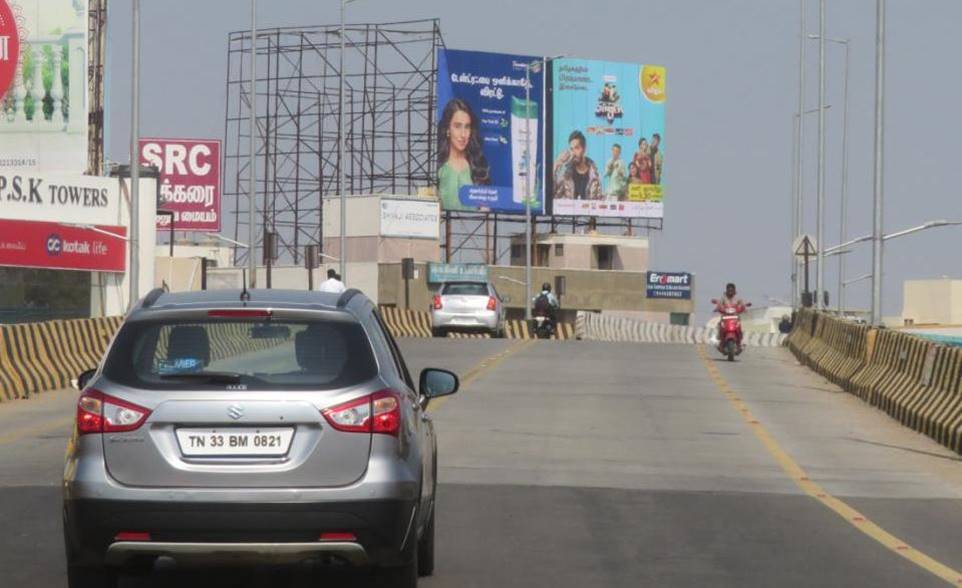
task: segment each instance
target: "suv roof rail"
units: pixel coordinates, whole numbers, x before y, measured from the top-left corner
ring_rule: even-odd
[[[145,297],[141,307],[145,309],[149,308],[155,304],[156,302],[166,291],[164,288],[155,288],[148,293]]]
[[[344,308],[350,301],[355,295],[361,294],[361,291],[355,288],[352,288],[345,291],[339,298],[337,302],[337,308]]]

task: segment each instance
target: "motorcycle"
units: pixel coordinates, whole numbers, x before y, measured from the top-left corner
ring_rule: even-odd
[[[533,317],[535,336],[539,339],[549,339],[553,336],[555,328],[554,326],[554,322],[550,317],[543,315]]]
[[[740,315],[745,312],[751,303],[735,305],[731,304],[722,304],[718,299],[713,299],[712,303],[716,306],[716,311],[722,315],[719,325],[718,342],[718,350],[727,357],[728,361],[733,361],[736,356],[741,354],[743,350],[742,343],[743,334]]]

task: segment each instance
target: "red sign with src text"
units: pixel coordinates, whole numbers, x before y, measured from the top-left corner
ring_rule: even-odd
[[[154,166],[160,170],[160,180],[158,210],[174,212],[174,230],[189,231],[219,232],[221,227],[221,142],[216,140],[161,139],[140,139],[140,161],[142,165]],[[157,215],[157,229],[170,230],[170,215]]]
[[[80,228],[57,223],[0,219],[0,266],[8,266],[55,269],[110,272],[124,272],[126,265],[126,228],[115,226],[98,226],[93,228]]]

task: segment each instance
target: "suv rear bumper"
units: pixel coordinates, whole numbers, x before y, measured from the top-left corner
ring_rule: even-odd
[[[180,565],[219,564],[293,563],[311,559],[332,559],[352,565],[401,565],[417,533],[413,525],[416,500],[363,500],[319,503],[155,502],[80,499],[64,501],[64,530],[69,564],[80,566],[122,566],[136,559],[170,556]],[[356,541],[320,542],[320,534],[329,532],[354,534]],[[151,541],[115,541],[120,532],[148,533]]]

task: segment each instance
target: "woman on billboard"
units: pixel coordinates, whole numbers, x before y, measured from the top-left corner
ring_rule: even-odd
[[[438,179],[441,204],[444,210],[474,210],[463,204],[459,197],[460,187],[467,185],[487,185],[491,183],[490,169],[482,150],[478,120],[467,103],[461,99],[455,98],[448,102],[442,114],[438,129]]]

